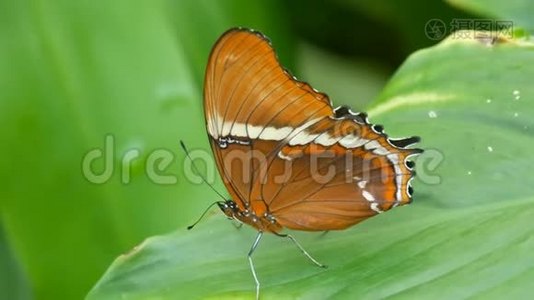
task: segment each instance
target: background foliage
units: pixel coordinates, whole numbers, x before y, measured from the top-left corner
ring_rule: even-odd
[[[253,295],[253,284],[244,258],[255,232],[248,229],[237,231],[219,214],[189,233],[181,229],[164,236],[152,238],[137,250],[118,258],[106,272],[113,260],[150,236],[165,234],[190,223],[216,197],[205,186],[190,184],[183,176],[183,156],[177,145],[181,138],[192,148],[208,149],[201,106],[202,78],[207,57],[214,40],[230,26],[247,26],[263,31],[271,38],[282,62],[300,78],[329,93],[335,104],[348,104],[358,109],[370,109],[372,120],[383,123],[392,136],[414,134],[424,137],[423,147],[440,151],[446,159],[434,173],[443,180],[439,186],[416,182],[416,202],[407,208],[374,218],[350,230],[325,236],[298,234],[302,244],[331,267],[325,271],[313,269],[287,242],[272,237],[265,239],[255,258],[266,296],[315,296],[410,297],[415,295],[498,298],[507,295],[526,297],[527,284],[534,279],[529,251],[532,247],[533,185],[528,181],[532,159],[528,150],[533,141],[532,129],[534,61],[532,45],[519,40],[490,46],[449,40],[406,58],[410,53],[437,43],[424,35],[425,22],[436,17],[449,24],[452,18],[489,18],[513,20],[515,27],[531,31],[534,9],[528,1],[486,2],[471,0],[415,1],[409,6],[400,1],[238,1],[165,1],[135,2],[2,0],[0,4],[0,171],[0,294],[10,299],[70,299],[83,297],[91,290],[90,298],[114,298],[129,291],[131,297],[216,296]],[[90,184],[81,173],[82,157],[93,148],[103,148],[108,133],[115,137],[113,177],[105,184]],[[146,176],[145,167],[148,154],[157,148],[174,151],[175,159],[165,173],[177,175],[177,184],[157,185]],[[130,183],[122,183],[121,162],[125,152],[137,148],[141,156],[134,161]],[[215,187],[225,190],[219,180]]]

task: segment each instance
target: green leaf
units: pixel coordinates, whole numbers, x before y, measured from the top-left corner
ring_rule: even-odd
[[[420,135],[423,140],[422,147],[431,150],[419,157],[418,178],[429,182],[436,178],[427,178],[425,164],[441,156],[443,161],[439,167],[440,184],[431,187],[434,202],[439,205],[455,207],[477,205],[495,201],[499,202],[522,198],[526,195],[534,195],[534,185],[528,185],[525,180],[530,168],[531,152],[528,147],[533,141],[534,120],[530,117],[534,114],[534,87],[531,83],[534,70],[530,63],[534,62],[534,45],[513,42],[489,46],[472,40],[468,42],[451,37],[439,46],[417,52],[408,61],[394,76],[369,112],[371,116],[378,115],[378,121],[387,120],[386,128],[393,136],[411,134]],[[428,191],[423,187],[423,194]]]
[[[298,79],[313,83],[314,88],[320,91],[328,91],[329,98],[339,104],[346,103],[351,103],[354,109],[361,109],[373,99],[377,96],[388,78],[386,67],[368,60],[348,60],[328,53],[310,45],[305,44],[300,47],[297,63],[298,63],[299,76]]]
[[[513,0],[509,1],[489,0],[446,0],[451,4],[467,11],[490,17],[500,18],[500,21],[513,21],[515,27],[523,27],[532,33],[534,29],[534,18],[531,17],[534,13],[534,2],[527,0]]]
[[[0,221],[0,295],[6,299],[20,300],[27,299],[32,299],[27,278],[24,273],[15,257],[13,252],[9,248],[1,220]]]
[[[266,299],[320,298],[341,299],[353,298],[374,299],[386,298],[399,299],[444,299],[473,298],[477,299],[528,298],[534,277],[532,253],[534,246],[534,186],[531,179],[532,149],[534,145],[534,122],[531,117],[534,113],[534,46],[517,42],[488,45],[475,41],[448,39],[437,46],[414,53],[396,73],[377,100],[370,108],[371,120],[383,123],[390,136],[421,135],[426,152],[417,159],[418,174],[414,203],[370,219],[348,230],[323,234],[296,232],[295,236],[316,259],[328,265],[329,269],[320,269],[312,265],[288,240],[266,235],[253,256],[261,287],[262,297]],[[255,231],[247,227],[237,230],[219,213],[190,232],[182,229],[168,235],[149,238],[134,250],[116,259],[90,293],[87,299],[114,299],[120,297],[131,299],[161,298],[216,299],[253,298],[254,284],[246,257],[255,235]]]
[[[145,237],[168,231],[188,222],[195,217],[211,194],[204,186],[189,184],[184,176],[179,139],[185,140],[191,149],[208,148],[202,111],[202,73],[213,41],[228,28],[240,25],[262,29],[276,37],[281,47],[290,52],[290,39],[279,31],[284,23],[267,17],[267,13],[281,11],[276,3],[243,1],[164,1],[53,1],[6,0],[0,2],[0,170],[0,212],[9,245],[28,277],[32,293],[37,299],[77,299],[85,295],[116,255],[130,248]],[[97,184],[84,174],[82,164],[85,155],[96,148],[104,151],[107,136],[113,153],[94,161],[91,168],[96,174],[104,172],[104,161],[112,162],[109,180]],[[150,154],[164,152],[172,159],[171,165],[159,171],[156,163],[150,163]],[[170,175],[177,179],[177,184],[158,184],[147,168],[160,175]],[[129,167],[123,161],[124,157],[135,155],[139,153]],[[194,20],[200,24],[194,27],[188,20]]]

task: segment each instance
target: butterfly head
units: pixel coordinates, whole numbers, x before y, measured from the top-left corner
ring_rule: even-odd
[[[230,200],[225,200],[227,201],[221,201],[217,202],[217,203],[219,207],[227,217],[232,218],[234,218],[239,209],[238,209],[237,205],[234,201]]]

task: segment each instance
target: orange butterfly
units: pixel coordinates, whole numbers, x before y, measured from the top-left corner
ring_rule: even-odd
[[[333,108],[328,96],[313,89],[309,84],[299,81],[280,65],[268,39],[260,33],[249,29],[236,28],[228,31],[219,38],[210,55],[205,76],[204,105],[207,131],[218,169],[230,194],[232,200],[218,201],[218,206],[229,217],[258,229],[258,234],[248,254],[249,263],[256,283],[256,296],[259,297],[259,283],[251,257],[264,232],[268,232],[291,239],[306,256],[318,266],[325,267],[307,253],[291,235],[281,233],[284,228],[308,231],[341,230],[394,207],[411,203],[414,163],[408,158],[423,151],[406,147],[420,141],[418,137],[399,139],[388,138],[381,126],[369,124],[365,113],[354,113],[346,106]]]

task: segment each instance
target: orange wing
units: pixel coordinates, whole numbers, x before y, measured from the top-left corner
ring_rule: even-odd
[[[294,80],[279,64],[275,54],[266,38],[258,32],[242,29],[232,29],[223,34],[214,47],[210,55],[205,77],[204,102],[206,125],[219,171],[232,197],[242,209],[249,206],[252,182],[256,180],[251,170],[256,169],[260,159],[252,157],[257,154],[250,141],[254,139],[268,138],[269,132],[264,132],[264,128],[271,128],[283,124],[287,133],[292,126],[299,126],[300,118],[305,118],[306,115],[295,118],[297,109],[303,105],[311,105],[310,110],[303,113],[310,114],[322,109],[324,114],[331,111],[326,95],[315,93],[309,85]],[[233,157],[242,157],[244,161],[239,161]]]
[[[241,29],[233,29],[222,35],[212,51],[207,68],[204,95],[206,125],[219,170],[233,199],[242,210],[251,209],[258,217],[268,213],[275,217],[280,225],[290,228],[304,230],[325,230],[345,228],[375,214],[409,202],[411,198],[410,180],[413,176],[408,158],[421,150],[405,148],[416,141],[417,137],[393,141],[382,133],[381,127],[369,124],[364,113],[355,114],[345,107],[333,109],[327,96],[316,91],[308,84],[298,81],[280,66],[274,52],[266,38],[257,32]],[[330,176],[322,176],[322,171]]]

